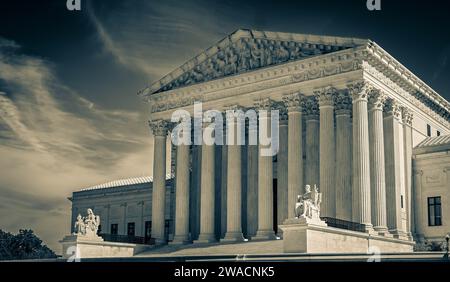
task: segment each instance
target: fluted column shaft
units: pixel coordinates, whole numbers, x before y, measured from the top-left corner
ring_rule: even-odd
[[[254,144],[253,145],[249,144],[247,154],[247,238],[255,236],[258,228],[258,208],[258,145]],[[249,136],[257,136],[258,132],[257,127],[257,121],[249,121],[249,127],[248,132]]]
[[[382,234],[387,233],[386,195],[385,176],[384,136],[383,123],[383,108],[386,97],[384,94],[377,90],[372,90],[369,94],[369,129],[370,151],[371,186],[371,201],[372,223],[375,230]]]
[[[273,156],[264,152],[270,147],[261,143],[261,138],[259,138],[258,175],[258,229],[256,235],[251,239],[256,240],[275,239],[275,234],[273,228]],[[258,102],[256,107],[259,109],[259,123],[260,137],[264,135],[271,136],[271,122],[270,113],[272,105],[272,101],[268,99],[265,99]],[[264,110],[268,114],[264,116],[261,114]],[[262,129],[264,133],[260,133]]]
[[[287,218],[293,218],[295,215],[294,210],[297,197],[300,193],[300,191],[304,184],[303,183],[303,135],[302,114],[304,103],[304,99],[302,95],[298,93],[287,96],[284,98],[288,113],[288,144],[287,157],[288,155],[287,164],[288,162],[287,171],[288,173]]]
[[[397,238],[405,238],[406,234],[406,223],[404,224],[402,217],[402,191],[404,191],[404,157],[403,130],[401,122],[401,109],[399,103],[391,99],[386,102],[385,108],[386,116],[384,117],[385,149],[386,177],[387,211],[387,223],[389,232]]]
[[[336,114],[336,165],[335,169],[336,173],[335,175],[336,179],[336,218],[341,220],[352,221],[352,125],[351,120],[352,102],[351,98],[347,92],[340,92],[337,97],[335,110]]]
[[[154,138],[153,168],[152,206],[152,236],[155,240],[155,244],[164,244],[166,241],[165,234],[165,220],[166,186],[166,139],[168,128],[168,123],[162,120],[149,123],[153,132]]]
[[[240,124],[235,120],[227,120],[227,128],[234,130],[235,134],[234,133],[235,139],[232,145],[228,145],[227,174],[227,226],[225,236],[221,241],[243,241],[242,226],[242,175],[241,152],[242,146],[237,144],[237,132],[240,126],[245,126]]]
[[[190,242],[189,233],[189,204],[190,200],[189,193],[189,154],[190,150],[189,145],[182,144],[177,146],[176,153],[176,172],[175,176],[176,184],[176,192],[175,223],[175,235],[173,241],[175,243],[180,243],[182,244]]]
[[[333,88],[327,88],[317,93],[319,101],[320,117],[320,184],[319,188],[323,195],[323,202],[321,208],[321,216],[335,218],[336,214],[335,199],[335,158],[336,154],[335,149],[334,108],[334,96],[337,91]]]
[[[402,110],[403,126],[404,145],[405,175],[405,197],[406,219],[406,232],[409,239],[412,239],[412,233],[414,221],[414,215],[412,212],[413,208],[412,193],[412,126],[413,114],[411,110],[405,107],[404,106]]]
[[[280,111],[279,140],[279,150],[277,156],[277,226],[282,225],[284,221],[288,218],[289,193],[288,180],[288,128],[287,113],[285,108]],[[279,227],[276,232],[281,237],[282,231]]]
[[[367,104],[368,100],[367,95],[367,84],[363,83],[358,83],[353,85],[349,86],[349,90],[352,95],[353,102],[353,171],[352,188],[353,206],[352,204],[353,221],[359,223],[364,224],[366,231],[372,230],[371,218],[370,193],[370,163],[369,144],[368,121],[368,113]]]
[[[200,216],[200,233],[198,239],[194,242],[199,243],[210,243],[216,241],[215,228],[215,157],[215,145],[208,145],[203,142],[201,155],[201,183]]]
[[[304,185],[309,184],[312,186],[319,183],[319,171],[320,167],[319,158],[319,145],[320,141],[319,126],[319,110],[316,96],[309,96],[305,101],[305,119],[306,133],[305,137],[306,147],[306,159],[305,174],[305,178]],[[300,187],[300,193],[304,193],[303,187]]]

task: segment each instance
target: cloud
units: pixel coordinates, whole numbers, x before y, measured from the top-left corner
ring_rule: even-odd
[[[151,162],[152,143],[146,123],[145,114],[121,109],[105,109],[86,99],[62,83],[55,73],[52,63],[44,59],[23,54],[21,48],[15,42],[0,37],[0,209],[1,219],[0,228],[14,232],[21,228],[32,228],[56,251],[60,251],[58,240],[69,231],[70,203],[67,199],[73,190],[118,178],[151,174],[152,166]]]
[[[214,39],[218,40],[225,36],[236,28],[231,25],[230,19],[233,15],[228,7],[219,6],[227,4],[215,4],[217,13],[211,11],[211,1],[192,1],[188,3],[172,0],[166,1],[148,1],[136,3],[136,1],[122,1],[115,7],[108,6],[108,9],[102,9],[101,3],[89,1],[87,9],[90,18],[97,31],[99,41],[101,42],[105,51],[113,56],[117,62],[131,69],[144,73],[151,79],[158,79],[193,57],[198,53],[211,46]]]

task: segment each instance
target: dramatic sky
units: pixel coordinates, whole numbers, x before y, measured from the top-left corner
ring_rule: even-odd
[[[66,0],[2,0],[0,7],[0,229],[15,232],[20,228],[31,228],[53,249],[60,252],[58,241],[69,231],[70,203],[67,199],[73,190],[115,179],[151,174],[152,141],[146,124],[147,116],[146,105],[135,93],[238,28],[369,38],[375,41],[444,97],[450,98],[450,68],[448,64],[450,52],[449,5],[444,1],[404,1],[382,0],[382,11],[369,12],[366,8],[365,0],[318,1],[307,0],[274,1],[150,0],[82,0],[82,11],[66,11]]]

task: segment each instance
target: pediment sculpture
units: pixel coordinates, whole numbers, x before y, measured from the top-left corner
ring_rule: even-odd
[[[310,185],[305,185],[305,193],[302,195],[298,195],[296,204],[295,205],[295,214],[296,218],[304,218],[316,220],[320,220],[320,205],[322,201],[322,193],[319,192],[317,185],[314,185],[314,189],[312,191]]]
[[[320,49],[314,44],[308,44],[291,41],[284,41],[256,38],[241,38],[235,42],[231,43],[227,46],[217,47],[217,52],[213,55],[202,62],[196,65],[190,70],[185,72],[177,78],[161,87],[158,92],[174,89],[180,87],[203,82],[259,68],[312,56],[329,53],[343,47],[334,46],[328,49]]]
[[[87,209],[87,215],[83,218],[80,213],[78,216],[74,226],[75,230],[74,235],[91,236],[97,236],[98,229],[100,224],[100,216],[94,214],[92,209],[88,208],[90,209]]]

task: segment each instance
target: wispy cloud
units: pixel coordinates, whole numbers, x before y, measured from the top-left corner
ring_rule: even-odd
[[[169,0],[167,1],[142,1],[137,4],[133,1],[124,1],[114,9],[103,10],[101,6],[95,6],[93,2],[89,2],[88,10],[89,16],[97,31],[98,37],[102,43],[105,51],[113,55],[117,61],[127,67],[144,73],[151,79],[158,79],[183,63],[227,34],[235,28],[230,25],[231,20],[225,20],[231,18],[230,9],[219,6],[227,4],[217,4],[216,10],[220,17],[210,10],[210,1],[191,1],[187,4],[181,1]]]
[[[62,83],[58,78],[51,63],[44,59],[23,54],[20,48],[15,42],[0,37],[0,204],[0,205],[1,222],[0,227],[12,231],[22,228],[32,228],[42,235],[49,245],[59,251],[58,240],[68,231],[70,205],[66,198],[76,189],[116,178],[147,174],[151,173],[151,142],[143,113],[114,109],[105,109],[82,97]]]

